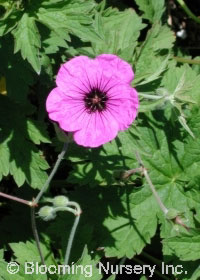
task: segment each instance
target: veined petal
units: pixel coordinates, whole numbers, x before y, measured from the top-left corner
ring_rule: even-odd
[[[58,122],[62,129],[66,131],[74,131],[82,127],[82,123],[81,119],[83,118],[83,114],[85,110],[84,103],[84,101],[80,99],[66,97],[60,90],[59,88],[54,88],[50,93],[47,99],[46,103],[46,107],[47,111],[49,114],[49,118],[53,120]]]
[[[70,110],[65,112],[63,118],[59,120],[59,124],[62,129],[66,131],[74,132],[75,131],[82,130],[86,125],[90,119],[90,113],[89,115],[83,106],[81,109],[77,108],[76,110],[70,111]]]
[[[119,124],[119,129],[122,130],[126,129],[129,127],[136,117],[138,111],[139,103],[138,96],[136,90],[132,88],[126,84],[125,85],[121,84],[122,85],[117,85],[111,89],[108,93],[109,99],[107,103],[107,110],[118,120]]]
[[[96,86],[96,81],[101,72],[100,70],[98,61],[89,58],[85,56],[80,56],[72,59],[67,62],[60,67],[56,80],[56,82],[57,86],[63,89],[66,93],[69,89],[73,90],[75,89],[79,91],[80,92],[88,92],[92,89],[91,88]]]
[[[111,76],[117,80],[123,81],[123,83],[127,83],[130,84],[134,77],[134,74],[132,69],[130,65],[125,61],[119,58],[118,56],[110,54],[103,54],[96,57],[96,60],[98,60],[100,67],[103,71],[104,75],[108,77],[112,77]]]
[[[118,132],[119,128],[118,123],[114,117],[108,112],[102,113],[97,113],[91,114],[87,124],[85,127],[74,133],[74,139],[77,144],[87,147],[96,147],[100,146],[109,141],[113,140],[116,136]]]

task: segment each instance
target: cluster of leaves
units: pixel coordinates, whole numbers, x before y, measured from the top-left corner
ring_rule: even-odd
[[[0,0],[0,171],[1,187],[9,181],[13,186],[12,177],[17,185],[25,188],[29,196],[33,193],[30,189],[40,189],[47,178],[48,161],[52,162],[52,156],[48,153],[53,151],[49,144],[59,151],[62,145],[56,138],[50,139],[49,134],[53,135],[51,124],[45,121],[45,99],[49,90],[53,85],[53,80],[60,63],[76,55],[86,55],[92,58],[101,53],[114,53],[129,62],[135,70],[135,77],[133,86],[137,88],[140,96],[140,111],[137,120],[129,130],[120,133],[115,140],[97,149],[87,149],[71,144],[66,158],[69,171],[56,180],[52,184],[60,183],[66,187],[73,186],[70,196],[73,200],[79,202],[83,211],[81,222],[73,249],[72,260],[79,260],[77,264],[97,264],[103,253],[105,257],[121,258],[126,257],[130,259],[141,253],[155,236],[157,244],[162,238],[162,260],[173,265],[181,264],[188,274],[178,275],[179,279],[199,280],[200,238],[199,226],[200,222],[200,113],[199,77],[200,68],[178,64],[174,58],[175,35],[166,23],[166,14],[164,0],[135,0],[136,11],[132,9],[119,9],[108,6],[104,0],[98,3],[92,0]],[[1,241],[9,244],[4,250],[13,250],[10,258],[22,264],[26,261],[40,261],[31,233],[24,230],[24,220],[28,220],[23,209],[16,212],[14,203],[11,214],[2,220]],[[48,228],[41,223],[39,225],[42,238],[42,247],[47,265],[62,263],[67,241],[66,237],[70,230],[73,220],[70,214],[62,213],[57,219],[49,224]],[[190,231],[167,221],[157,204],[144,178],[139,173],[124,181],[120,176],[122,172],[139,167],[135,155],[135,151],[139,152],[161,199],[167,208],[175,208],[181,213],[183,221]],[[18,275],[9,275],[6,271],[6,263],[3,250],[0,250],[0,279],[24,279],[23,267]],[[75,275],[55,276],[51,279],[85,279],[83,275]],[[12,225],[17,216],[21,215],[20,227],[14,229]],[[93,280],[103,279],[97,271],[93,273]],[[37,275],[26,275],[27,279],[38,279]],[[46,275],[40,275],[39,279],[47,279]],[[149,252],[153,254],[154,248],[150,246]],[[8,240],[7,235],[15,231]],[[86,243],[89,250],[85,249],[81,254]],[[109,280],[116,279],[112,275]]]

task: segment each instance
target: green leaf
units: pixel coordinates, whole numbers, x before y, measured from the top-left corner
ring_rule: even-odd
[[[162,81],[161,85],[165,87],[171,95],[172,95],[181,102],[183,103],[187,103],[200,104],[200,100],[199,91],[200,81],[199,77],[196,73],[189,65],[186,64],[180,67],[172,67],[167,71],[162,80]]]
[[[164,244],[165,246],[166,244],[171,251],[171,253],[174,253],[180,260],[185,261],[194,261],[200,259],[200,235],[194,236],[187,235],[189,236],[175,237],[169,238],[164,240]]]
[[[76,36],[80,37],[81,40],[85,42],[91,41],[100,42],[101,38],[98,35],[90,25],[84,25],[79,22],[76,17],[61,10],[56,11],[54,10],[50,10],[40,9],[38,14],[38,18],[40,22],[41,22],[58,35],[62,38],[66,38],[66,32],[68,32],[75,35]],[[87,17],[87,15],[84,16]]]
[[[20,274],[25,275],[27,279],[33,279],[38,280],[38,275],[36,271],[36,264],[37,262],[39,266],[41,265],[41,261],[36,244],[29,241],[25,241],[27,242],[10,243],[9,245],[14,253],[15,259],[20,265]],[[49,253],[50,248],[41,243],[40,242],[41,249],[45,258],[45,263],[47,267],[51,265],[55,262],[54,261]],[[39,279],[45,280],[47,279],[47,275],[43,273],[39,273]],[[24,268],[26,264],[27,268]],[[28,271],[29,273],[25,272]]]
[[[18,186],[24,185],[25,180],[34,188],[40,189],[46,180],[47,179],[47,175],[45,171],[49,166],[45,159],[43,158],[42,154],[38,149],[33,143],[39,144],[41,142],[47,143],[49,140],[46,133],[44,124],[42,126],[39,122],[28,120],[19,105],[14,103],[6,97],[0,96],[1,103],[0,118],[1,133],[0,138],[0,150],[2,151],[2,155],[0,165],[0,178],[2,178],[2,175],[7,176],[9,172],[14,178]]]
[[[27,280],[46,280],[48,276],[43,273],[36,272],[36,262],[40,263],[40,258],[39,258],[36,245],[28,241],[25,243],[21,242],[17,243],[14,243],[10,244],[12,249],[14,252],[16,257],[16,261],[12,259],[11,258],[11,262],[19,262],[19,271],[16,273],[9,273],[8,268],[9,270],[9,263],[8,263],[3,259],[3,255],[0,259],[0,279],[5,280],[23,280],[25,275]],[[42,244],[41,245],[42,251],[43,251],[46,257],[45,258],[46,265],[48,266],[52,264],[52,261],[48,254],[47,247]],[[31,263],[26,265],[29,267],[34,266],[34,270],[33,272],[30,268],[25,270],[25,262]],[[12,266],[12,269],[17,268],[17,267]]]
[[[41,8],[39,11],[38,16],[39,21],[41,22],[58,35],[61,35],[61,31],[63,34],[64,36],[65,28],[67,31],[67,17],[64,12],[65,11],[49,11],[45,9]]]
[[[50,54],[55,53],[59,51],[59,47],[65,48],[66,49],[68,48],[68,44],[67,44],[66,40],[69,41],[70,39],[70,38],[67,32],[65,30],[65,34],[62,35],[64,36],[60,36],[60,31],[59,34],[58,34],[52,31],[50,34],[49,38],[43,40],[43,45],[45,49],[45,53],[48,54]]]
[[[39,55],[39,49],[41,45],[40,38],[40,36],[33,17],[29,17],[28,14],[24,13],[16,28],[13,32],[13,34],[15,38],[15,53],[19,51],[20,49],[23,59],[27,59],[34,69],[39,75],[41,68],[41,67]]]
[[[1,75],[5,76],[6,88],[7,96],[11,98],[15,102],[22,104],[26,107],[30,107],[28,109],[29,113],[32,113],[33,107],[27,99],[27,96],[30,91],[30,86],[32,86],[34,82],[34,77],[35,75],[32,70],[30,64],[22,59],[20,54],[13,55],[13,45],[10,41],[10,37],[5,36],[1,41],[0,62],[1,60],[0,71]]]
[[[157,68],[154,73],[149,73],[151,74],[147,76],[142,82],[138,82],[138,78],[136,76],[136,81],[133,82],[138,86],[140,86],[151,82],[157,80],[166,69],[168,65],[168,60],[169,62],[170,55],[168,55],[168,57],[167,55],[165,59],[163,56],[163,59],[157,58],[156,57],[154,62],[156,67],[156,63],[157,64]]]
[[[75,266],[75,267],[79,265],[83,267],[83,271],[80,270],[82,269],[77,270],[77,273],[73,275],[72,273],[69,275],[67,275],[59,277],[59,280],[84,280],[89,278],[90,277],[95,280],[99,280],[102,279],[102,276],[99,271],[96,267],[97,266],[97,262],[93,260],[92,259],[90,255],[89,256],[87,247],[85,247],[82,255],[79,261],[73,265]]]
[[[4,1],[2,0],[0,4],[1,11],[0,24],[0,36],[3,36],[12,31],[16,26],[22,14],[22,13],[16,6],[18,5],[12,5],[14,4],[9,1]],[[3,10],[4,12],[2,16],[2,5],[3,6]]]
[[[148,188],[147,187],[138,192],[133,192],[129,195],[128,193],[121,196],[121,202],[124,208],[123,215],[122,214],[115,218],[111,210],[108,212],[108,216],[105,218],[104,225],[109,231],[114,241],[114,245],[109,245],[109,238],[104,241],[106,245],[105,251],[107,257],[113,257],[117,256],[119,258],[126,256],[128,258],[132,258],[135,254],[140,254],[143,248],[148,244],[149,244],[151,239],[155,234],[157,226],[157,220],[156,213],[158,209],[155,204],[155,200]],[[149,224],[149,220],[151,220],[151,224]],[[102,241],[102,246],[104,245]]]
[[[158,24],[155,24],[150,35],[151,46],[155,52],[156,51],[163,49],[168,49],[172,48],[175,41],[175,37],[172,31],[169,27],[165,26],[162,26]]]
[[[139,16],[131,9],[125,10],[127,11],[114,13],[113,15],[107,16],[101,16],[101,14],[96,13],[95,20],[93,25],[95,30],[103,40],[97,44],[94,44],[94,47],[96,54],[105,53],[115,53],[127,58],[129,60],[131,60],[132,55],[137,42],[136,42],[140,34],[140,30],[141,30],[146,26],[142,22]]]
[[[118,48],[122,50],[134,43],[136,42],[140,34],[140,30],[142,30],[145,26],[146,25],[142,23],[141,18],[137,15],[135,11],[131,9],[127,9],[126,11],[120,13],[120,12],[116,15],[115,16],[105,17],[104,21],[106,30],[115,30],[118,34],[119,43]]]
[[[184,117],[181,113],[179,117],[178,115],[178,119],[181,124],[188,133],[194,138],[195,138],[194,134],[193,133],[187,124],[185,117]]]
[[[44,123],[38,121],[30,120],[32,119],[27,119],[27,129],[30,139],[31,140],[36,144],[40,144],[41,142],[45,143],[49,143],[52,141],[50,141],[46,131],[45,132],[46,127],[45,127]]]
[[[115,280],[116,278],[116,276],[115,275],[111,275],[108,279],[109,280]]]
[[[161,73],[170,65],[168,59],[169,59],[169,56],[166,56],[166,50],[172,49],[175,38],[173,33],[167,26],[163,26],[157,23],[153,25],[151,29],[148,31],[146,39],[138,50],[138,54],[136,56],[135,60],[135,65],[136,73],[134,82],[137,86],[138,81],[145,79],[151,82],[152,81],[158,79]],[[161,50],[165,50],[162,55],[158,52]]]
[[[108,185],[115,182],[113,176],[114,170],[128,168],[128,167],[133,168],[134,166],[134,157],[132,149],[132,138],[129,132],[125,131],[118,134],[118,138],[109,143],[106,143],[103,147],[95,149],[86,149],[72,144],[68,154],[68,158],[69,158],[74,162],[73,167],[74,170],[71,171],[68,180],[69,182],[82,185],[86,185],[88,184],[92,187],[99,184],[104,185]]]
[[[26,261],[38,262],[39,263],[41,262],[40,258],[36,244],[29,241],[24,242],[14,243],[10,243],[9,245],[14,253],[15,257],[16,257],[16,261],[23,265]],[[44,254],[44,255],[48,255],[48,251],[46,247],[42,244],[42,250]]]
[[[0,259],[0,280],[22,280],[24,279],[24,275],[20,273],[14,274],[9,274],[7,270],[7,266],[8,264],[4,259]],[[31,279],[27,277],[28,280]],[[22,275],[19,275],[20,274]]]
[[[143,276],[139,279],[142,280],[147,280],[146,276]]]
[[[141,16],[146,19],[153,23],[160,20],[165,9],[164,4],[165,6],[165,4],[164,0],[136,0],[137,5],[138,5],[140,10],[143,11],[144,14]]]
[[[198,89],[200,85],[199,81],[199,77],[194,70],[187,65],[180,67],[171,67],[166,73],[162,81],[161,85],[165,87],[166,95],[173,108],[172,109],[172,116],[175,120],[179,120],[179,121],[186,131],[195,139],[195,135],[189,126],[184,112],[184,108],[186,104],[190,106],[191,109],[194,104],[200,104],[199,91]]]
[[[96,5],[96,3],[92,0],[86,0],[88,1],[80,0],[63,1],[57,0],[45,0],[47,1],[43,1],[42,6],[43,7],[48,10],[59,11],[63,11],[67,14],[72,15],[77,15],[77,18],[79,14],[85,15],[87,16],[90,12]]]
[[[0,36],[3,36],[10,32],[16,27],[19,17],[20,14],[18,13],[14,13],[12,14],[4,20],[1,19],[0,22]]]
[[[177,258],[176,257],[174,262],[173,260],[173,265],[174,267],[178,265],[182,265],[183,271],[184,272],[178,275],[179,279],[184,280],[198,280],[200,276],[200,272],[199,261],[192,262],[190,261],[179,261],[181,260]]]
[[[7,146],[8,145],[5,145],[1,144],[0,147],[0,155],[1,153],[0,162],[0,179],[2,179],[2,176],[7,176],[9,173],[9,150]]]

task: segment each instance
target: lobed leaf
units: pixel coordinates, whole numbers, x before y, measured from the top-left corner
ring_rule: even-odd
[[[1,129],[0,142],[0,150],[2,150],[2,154],[0,174],[1,179],[3,175],[7,176],[9,172],[13,177],[18,186],[24,185],[25,180],[34,188],[39,188],[43,185],[47,178],[45,170],[49,167],[48,164],[38,149],[33,143],[39,144],[41,142],[50,142],[45,131],[45,126],[40,124],[39,122],[28,120],[25,116],[21,111],[19,106],[10,100],[9,101],[8,97],[0,96],[1,103],[0,120]],[[30,140],[33,142],[32,144]]]
[[[16,28],[13,32],[13,34],[15,38],[15,48],[14,52],[17,53],[15,52],[21,51],[21,56],[22,54],[23,59],[27,59],[34,69],[39,75],[41,68],[41,67],[39,55],[39,49],[41,45],[39,32],[36,25],[35,26],[35,21],[33,17],[31,17],[26,13],[24,13]]]
[[[143,16],[143,18],[147,19],[151,22],[153,23],[160,20],[162,16],[165,9],[165,4],[164,0],[136,0],[137,5],[138,5],[140,10],[145,14],[141,15]]]

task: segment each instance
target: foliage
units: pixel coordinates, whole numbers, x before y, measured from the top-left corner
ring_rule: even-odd
[[[79,203],[83,211],[72,251],[71,262],[83,266],[93,264],[93,280],[106,279],[98,271],[96,267],[99,261],[118,263],[118,259],[129,258],[132,265],[142,256],[143,251],[154,257],[158,257],[167,264],[182,265],[188,274],[170,275],[171,279],[197,280],[200,276],[199,264],[200,256],[200,115],[200,89],[199,65],[193,66],[176,62],[174,56],[178,53],[184,56],[176,43],[175,34],[166,23],[167,11],[164,0],[134,0],[133,9],[129,7],[114,7],[105,1],[83,0],[0,0],[0,165],[0,190],[26,198],[36,196],[36,189],[40,190],[47,179],[50,168],[55,162],[63,144],[57,139],[53,126],[49,121],[45,112],[45,100],[54,83],[56,73],[61,63],[77,55],[86,55],[92,58],[102,53],[114,53],[131,64],[135,73],[133,86],[137,88],[140,98],[140,111],[136,121],[127,131],[120,132],[115,140],[95,149],[83,148],[70,142],[67,154],[42,203],[46,203],[54,194],[66,194],[74,201]],[[23,207],[16,211],[16,205],[2,199],[1,234],[0,267],[0,279],[24,279],[24,262],[28,261],[41,262],[36,245],[30,232],[26,232],[24,222],[29,220]],[[73,221],[72,213],[60,213],[54,221],[44,223],[40,221],[38,224],[46,265],[54,265],[63,263],[67,240]],[[173,221],[166,220],[149,188],[143,174],[137,173],[125,180],[119,176],[124,172],[139,166],[135,155],[136,151],[140,153],[142,160],[161,199],[167,208],[173,208],[178,211],[185,226],[178,225]],[[19,273],[11,275],[6,272],[7,263],[12,260],[22,265]],[[80,273],[76,275],[50,275],[53,279],[86,279],[87,277]],[[47,275],[34,275],[26,275],[27,279],[47,279]],[[106,275],[107,279],[114,280],[116,275]],[[159,252],[155,253],[155,246],[159,247]],[[145,263],[152,263],[152,257]],[[146,279],[142,274],[140,279]]]

